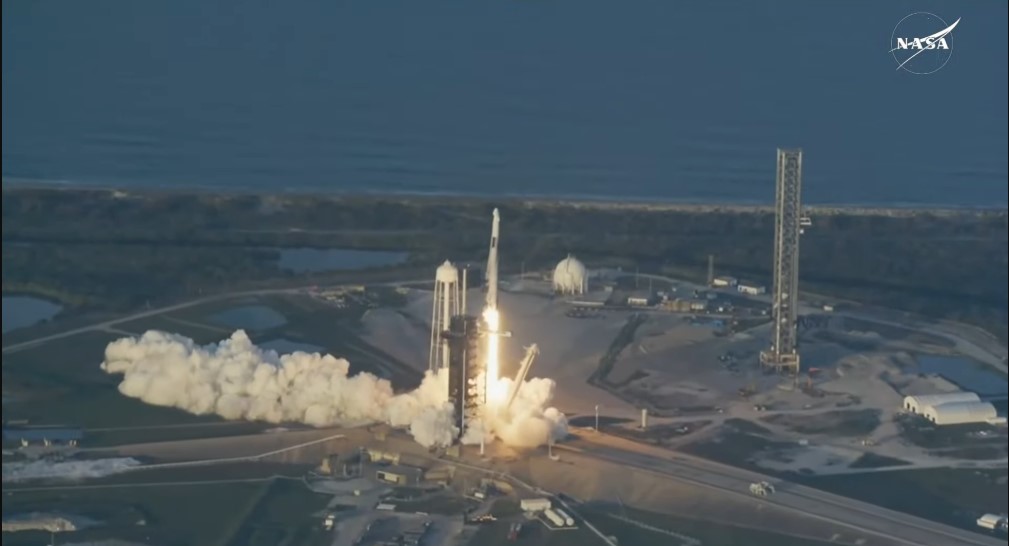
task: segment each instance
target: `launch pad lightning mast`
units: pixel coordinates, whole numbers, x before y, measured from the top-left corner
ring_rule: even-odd
[[[777,156],[775,239],[773,264],[772,327],[772,337],[770,349],[760,353],[761,365],[780,371],[787,371],[797,378],[800,362],[797,344],[797,321],[800,237],[803,225],[809,221],[801,216],[801,187],[802,149],[778,149]]]

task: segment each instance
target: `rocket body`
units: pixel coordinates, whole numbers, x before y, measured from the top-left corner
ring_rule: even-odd
[[[486,298],[486,307],[494,310],[498,309],[498,245],[500,225],[500,217],[498,209],[496,207],[493,212],[492,229],[486,272],[487,293]]]

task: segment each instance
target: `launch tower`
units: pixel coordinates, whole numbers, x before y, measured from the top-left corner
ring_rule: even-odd
[[[761,365],[780,371],[789,371],[794,375],[798,375],[800,363],[797,347],[797,332],[798,280],[800,236],[802,230],[801,202],[800,198],[801,188],[802,149],[777,149],[777,160],[775,239],[773,264],[772,325],[772,336],[770,348],[760,354]]]
[[[454,406],[456,423],[460,431],[464,431],[468,422],[479,417],[485,403],[485,389],[481,381],[484,371],[483,360],[480,350],[481,327],[478,317],[466,315],[458,315],[451,318],[449,330],[443,334],[447,341],[449,350],[449,399]]]

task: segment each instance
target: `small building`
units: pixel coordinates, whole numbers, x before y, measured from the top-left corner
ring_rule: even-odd
[[[419,468],[402,466],[398,465],[390,465],[376,470],[376,479],[388,483],[398,485],[408,485],[416,482],[423,470]]]
[[[627,305],[634,306],[648,306],[654,304],[656,300],[654,293],[646,291],[637,291],[630,294],[627,298]]]
[[[927,407],[923,413],[925,418],[937,425],[949,425],[973,423],[984,423],[997,418],[997,411],[991,403],[968,401],[964,402],[951,402]]]
[[[737,291],[744,294],[753,295],[758,295],[766,293],[766,287],[761,284],[750,282],[740,282],[736,285]]]
[[[690,311],[695,312],[703,312],[707,311],[709,302],[706,300],[697,299],[699,300],[690,300],[689,305]]]
[[[389,470],[378,470],[376,473],[376,478],[377,480],[398,485],[406,485],[409,477],[405,474]]]
[[[934,394],[905,396],[903,405],[905,410],[917,414],[924,414],[926,408],[952,402],[980,402],[980,398],[976,393],[970,392],[959,391],[955,392]]]
[[[719,276],[712,279],[712,287],[733,287],[737,285],[737,279],[733,277],[729,276]]]
[[[996,514],[987,513],[978,518],[976,523],[980,527],[991,530],[1006,530],[1009,526],[1009,518],[1004,514],[1000,515]]]
[[[539,512],[547,510],[551,508],[551,501],[546,498],[534,498],[530,499],[522,499],[520,502],[520,508],[525,512]]]
[[[455,467],[449,465],[445,465],[429,469],[424,472],[424,482],[446,486],[451,483],[454,476]]]
[[[677,298],[677,299],[668,300],[662,303],[663,309],[675,312],[689,312],[690,310],[691,300]]]
[[[369,461],[375,463],[388,463],[392,465],[398,465],[400,460],[400,454],[396,452],[377,450],[379,449],[368,449],[366,451]]]
[[[319,474],[328,476],[334,474],[334,469],[339,467],[339,454],[331,454],[323,457],[319,466],[316,470]]]

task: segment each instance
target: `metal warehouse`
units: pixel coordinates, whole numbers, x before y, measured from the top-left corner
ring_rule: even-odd
[[[927,407],[923,413],[927,419],[938,425],[948,425],[972,423],[983,423],[997,418],[997,411],[991,403],[966,401],[968,402],[953,402]]]
[[[958,402],[980,402],[980,398],[975,392],[962,392],[922,395],[905,396],[903,405],[905,410],[918,414],[924,414],[927,408],[947,403]]]

